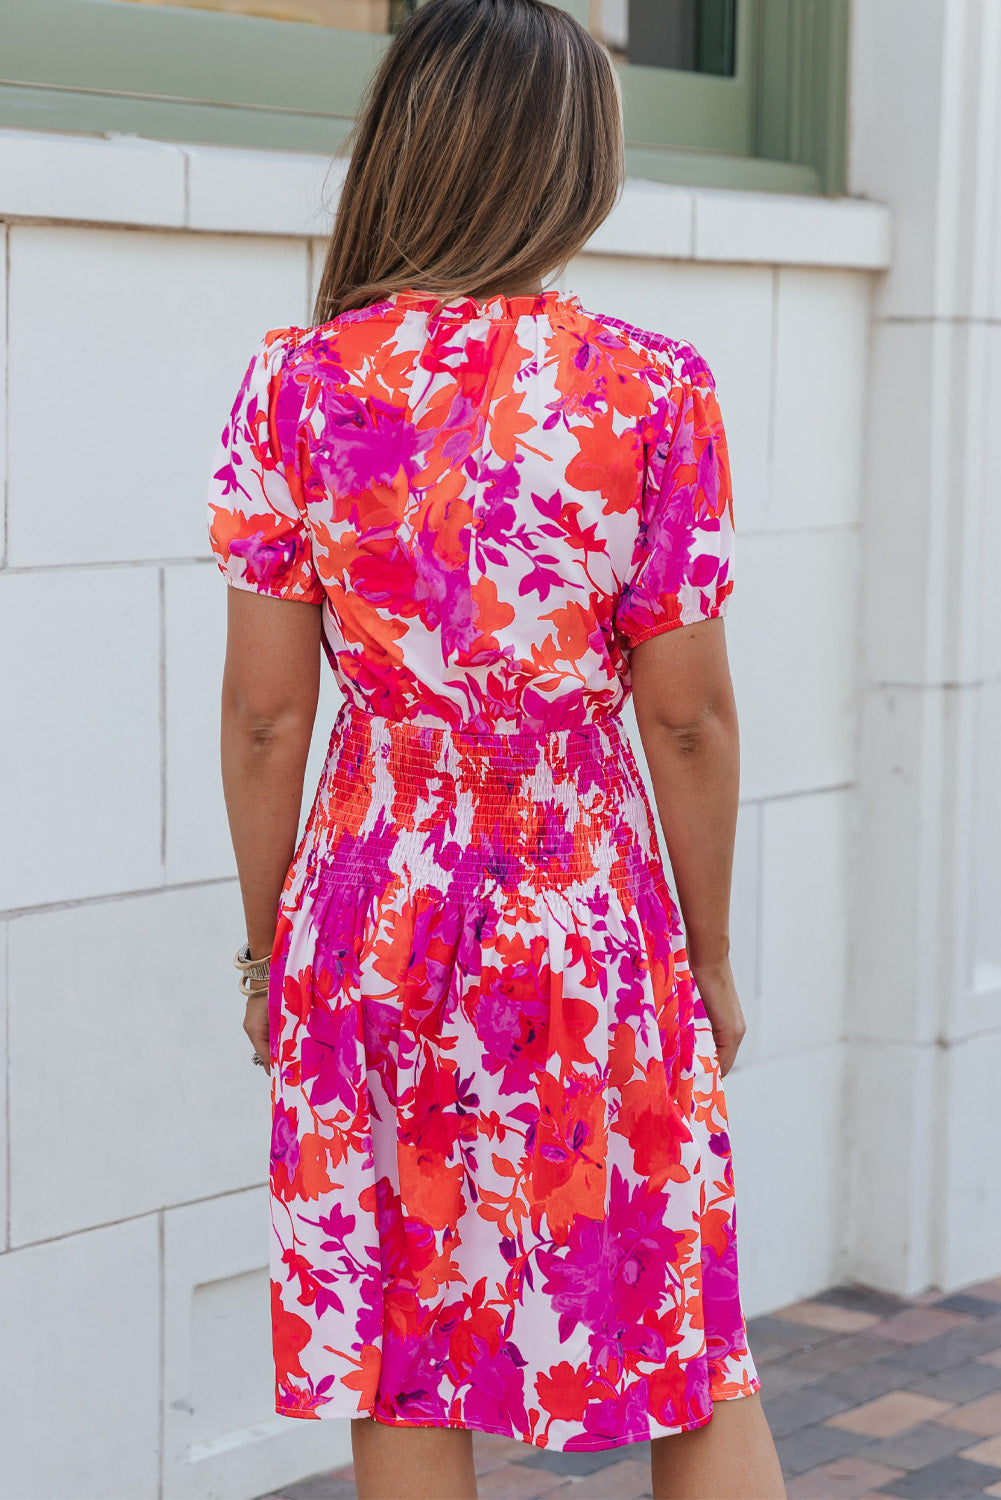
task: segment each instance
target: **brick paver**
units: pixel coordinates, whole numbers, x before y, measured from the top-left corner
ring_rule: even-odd
[[[831,1417],[831,1423],[851,1431],[881,1438],[893,1436],[918,1423],[932,1419],[944,1419],[952,1410],[951,1404],[936,1398],[914,1394],[905,1390],[894,1390],[852,1409]]]
[[[1001,1434],[989,1438],[972,1446],[960,1450],[961,1456],[980,1463],[996,1467],[999,1471],[997,1475],[992,1475],[992,1480],[1001,1476]]]
[[[776,1438],[776,1447],[784,1476],[791,1478],[823,1466],[834,1460],[855,1454],[867,1442],[863,1436],[835,1428],[826,1423],[810,1425],[784,1437]]]
[[[829,1389],[847,1398],[847,1406],[857,1406],[889,1391],[898,1390],[908,1385],[914,1378],[914,1371],[890,1358],[880,1358],[846,1368],[826,1376],[814,1383],[819,1388]],[[935,1390],[926,1394],[938,1395]]]
[[[876,1314],[883,1319],[910,1306],[913,1302],[895,1294],[856,1284],[842,1284],[815,1295],[812,1300]]]
[[[925,1466],[930,1463],[953,1455],[969,1445],[969,1434],[962,1434],[933,1421],[915,1425],[894,1436],[876,1440],[860,1450],[859,1456],[911,1471]]]
[[[823,1342],[790,1355],[783,1367],[795,1372],[802,1383],[856,1367],[881,1358],[901,1359],[901,1363],[908,1363],[901,1357],[912,1352],[910,1347],[864,1333],[825,1338]],[[928,1372],[912,1372],[912,1378],[917,1378],[919,1373]],[[753,1352],[753,1338],[750,1346]]]
[[[322,1474],[286,1487],[265,1499],[268,1500],[353,1500],[357,1493],[354,1484],[335,1479],[332,1474]]]
[[[850,1400],[828,1389],[822,1389],[817,1381],[773,1397],[765,1397],[763,1403],[773,1437],[777,1439],[850,1408]]]
[[[1001,1277],[983,1282],[973,1284],[963,1289],[967,1294],[979,1297],[985,1297],[1001,1303]]]
[[[1001,1435],[1001,1390],[958,1407],[938,1419],[948,1425],[986,1437]]]
[[[998,1300],[963,1292],[955,1294],[944,1298],[935,1305],[939,1308],[971,1315],[975,1317],[982,1317],[995,1315],[998,1310]]]
[[[841,1459],[815,1469],[790,1481],[787,1487],[788,1500],[844,1500],[856,1500],[861,1495],[902,1476],[905,1471],[855,1456]]]
[[[880,1333],[882,1337],[908,1344],[922,1343],[934,1336],[940,1335],[969,1321],[969,1315],[937,1309],[933,1306],[912,1307],[881,1322]]]
[[[883,1494],[896,1496],[901,1500],[951,1500],[955,1497],[964,1500],[982,1493],[982,1483],[995,1481],[1000,1471],[986,1469],[961,1457],[953,1457],[940,1460],[908,1474],[905,1478],[892,1481],[881,1489]]]
[[[634,1460],[626,1460],[612,1465],[580,1479],[565,1481],[562,1486],[547,1493],[546,1500],[640,1500],[651,1493],[651,1479],[649,1465],[640,1464]]]
[[[521,1463],[513,1463],[478,1477],[477,1484],[479,1500],[535,1500],[535,1497],[547,1495],[563,1485],[564,1479],[560,1476],[530,1468]]]
[[[933,1290],[909,1300],[867,1287],[841,1285],[748,1322],[749,1340],[762,1382],[762,1400],[774,1433],[790,1500],[967,1500],[972,1495],[1001,1500],[1001,1280],[998,1276],[943,1295]],[[491,1435],[473,1434],[480,1500],[648,1500],[651,1494],[648,1443],[593,1453],[562,1453]],[[260,1500],[356,1500],[353,1469],[350,1465],[280,1489]]]
[[[793,1304],[777,1312],[774,1316],[791,1321],[837,1333],[857,1332],[882,1320],[878,1314],[848,1309],[832,1304],[809,1300]]]
[[[747,1325],[749,1341],[754,1353],[755,1363],[761,1368],[791,1352],[801,1350],[833,1336],[814,1331],[774,1315],[763,1315],[749,1320]]]
[[[974,1360],[945,1370],[935,1375],[927,1376],[910,1387],[914,1392],[935,1396],[956,1403],[971,1402],[980,1397],[1001,1389],[1001,1368],[990,1366]]]
[[[474,1461],[477,1474],[484,1474],[522,1460],[526,1453],[532,1452],[519,1442],[505,1437],[488,1434],[475,1434],[474,1439]]]
[[[649,1474],[650,1454],[650,1443],[638,1443],[620,1446],[614,1449],[588,1452],[549,1450],[533,1448],[521,1459],[527,1466],[558,1474],[567,1479],[577,1479],[588,1476],[627,1459],[640,1461]]]

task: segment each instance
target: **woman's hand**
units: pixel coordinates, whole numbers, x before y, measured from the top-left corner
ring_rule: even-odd
[[[741,1042],[746,1032],[746,1022],[738,996],[729,959],[706,966],[692,966],[692,972],[710,1022],[718,1055],[721,1077],[725,1077],[734,1063]]]
[[[270,1047],[267,990],[262,991],[250,997],[247,1002],[243,1027],[258,1056],[263,1060],[270,1075]]]

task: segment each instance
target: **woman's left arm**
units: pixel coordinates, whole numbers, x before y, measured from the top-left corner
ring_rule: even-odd
[[[296,847],[305,770],[317,704],[320,678],[321,606],[296,600],[279,599],[245,589],[228,588],[227,646],[222,695],[221,754],[224,793],[245,911],[247,939],[253,959],[269,956],[274,942],[280,897]],[[243,1025],[259,1056],[269,1061],[267,997],[264,993],[249,1000]]]

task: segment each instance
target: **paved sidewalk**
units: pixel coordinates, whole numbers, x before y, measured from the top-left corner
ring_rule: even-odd
[[[786,1477],[789,1500],[873,1500],[882,1496],[905,1500],[965,1500],[974,1496],[1001,1497],[1001,1277],[946,1296],[933,1291],[911,1301],[857,1286],[841,1286],[748,1323],[750,1346],[762,1380],[762,1395]],[[592,1454],[551,1453],[508,1439],[474,1436],[480,1500],[638,1500],[651,1496],[648,1443]],[[262,1500],[357,1500],[351,1466],[286,1487]]]

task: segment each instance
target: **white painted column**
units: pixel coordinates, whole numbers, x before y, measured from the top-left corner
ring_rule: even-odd
[[[852,1196],[849,1261],[853,1275],[905,1294],[996,1273],[1001,1235],[1001,1176],[997,1169],[997,1080],[1001,1073],[1001,817],[998,777],[1001,733],[1001,633],[998,616],[1001,521],[1001,273],[998,262],[1001,197],[1001,6],[988,0],[857,0],[853,25],[850,191],[890,203],[897,225],[893,264],[875,299],[862,525],[863,587],[860,651],[862,710],[849,1110]]]

